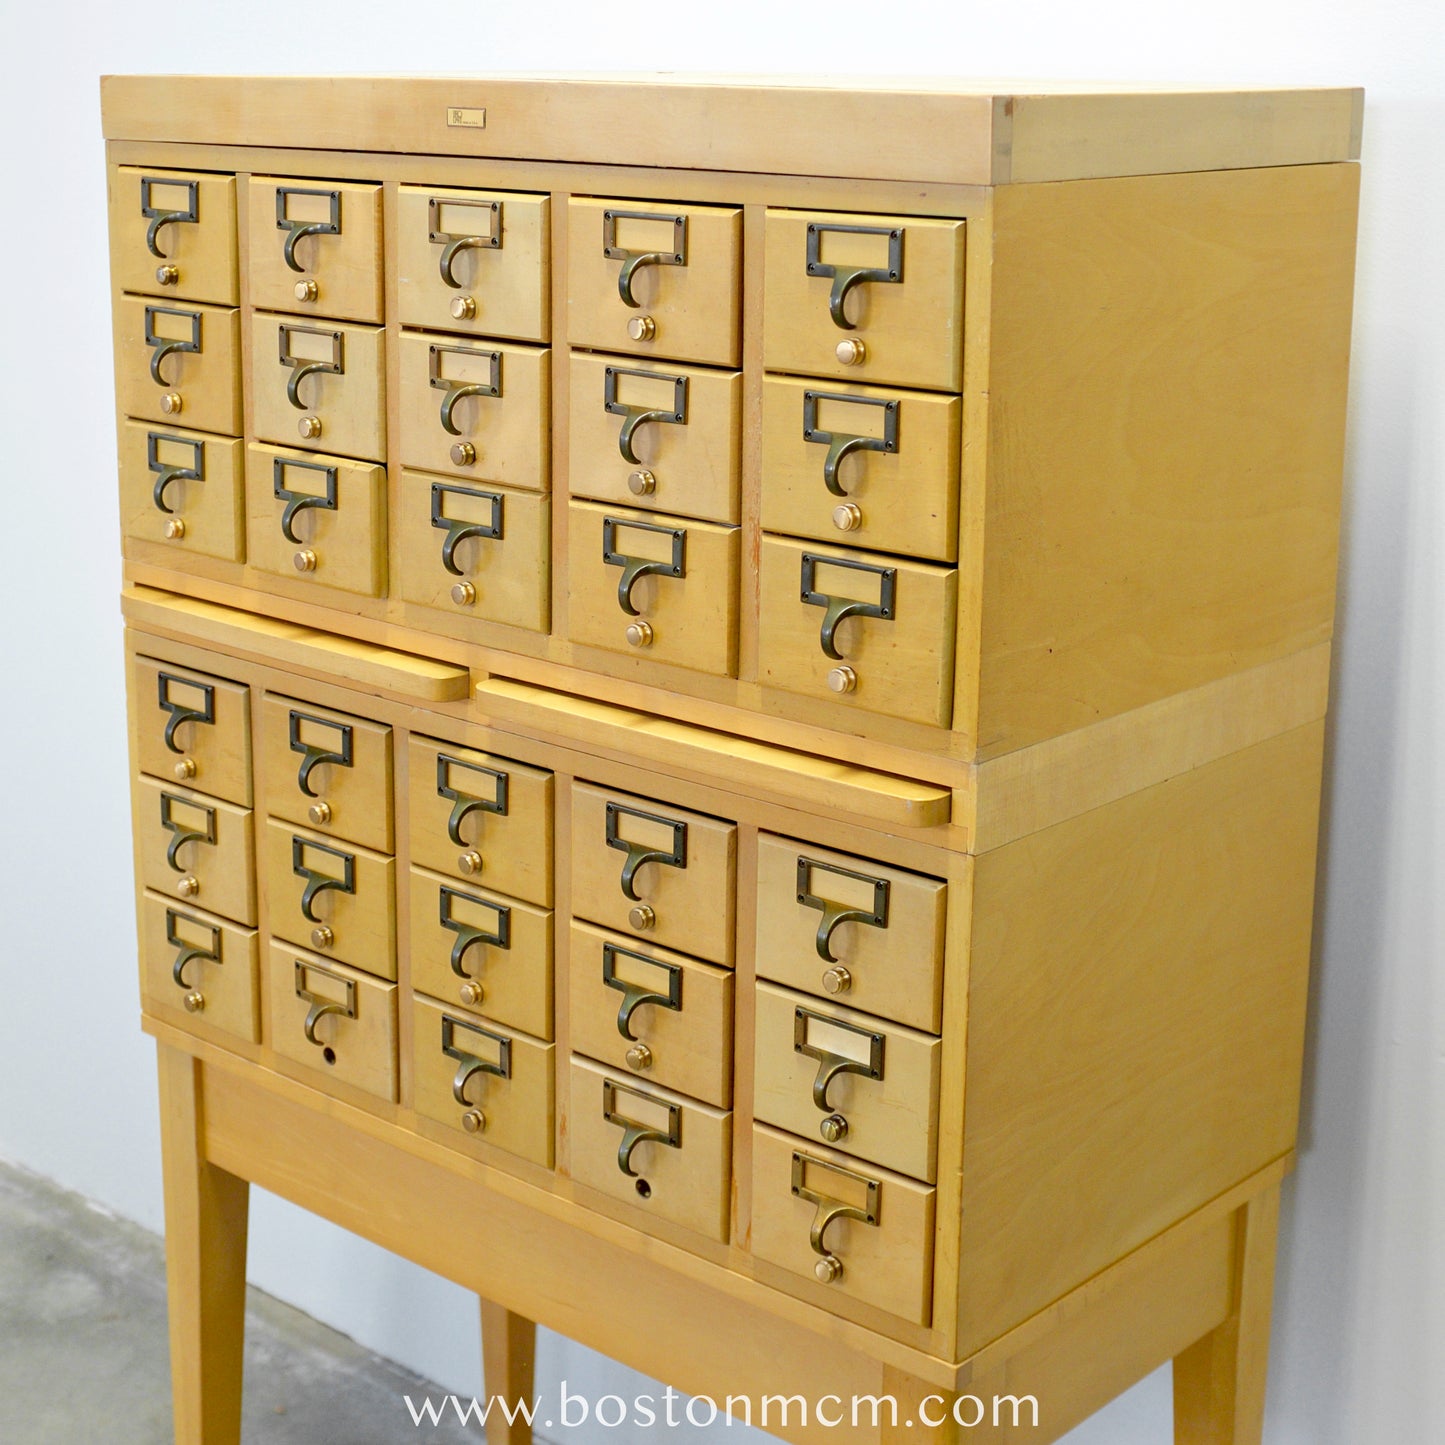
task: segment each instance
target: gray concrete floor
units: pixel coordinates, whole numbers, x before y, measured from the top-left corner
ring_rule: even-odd
[[[0,1163],[0,1441],[5,1445],[172,1445],[163,1251],[159,1236],[99,1211],[86,1200],[19,1169]],[[253,1288],[247,1306],[243,1445],[396,1445],[417,1436],[401,1396],[444,1395],[443,1389],[364,1349],[348,1338]],[[427,1441],[477,1443],[481,1431],[450,1424],[424,1430]]]

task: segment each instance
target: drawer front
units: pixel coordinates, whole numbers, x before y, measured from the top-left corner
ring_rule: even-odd
[[[831,1296],[842,1295],[876,1307],[915,1324],[930,1324],[935,1191],[913,1181],[755,1124],[753,1156],[752,1253],[810,1282],[804,1294],[826,1308]]]
[[[640,938],[730,967],[734,956],[733,920],[735,895],[736,825],[647,799],[576,782],[572,802],[572,908],[577,915],[631,938]]]
[[[386,451],[384,335],[382,328],[299,319],[257,311],[251,317],[252,371],[254,427],[259,440],[374,461],[384,461]]]
[[[534,491],[549,488],[550,352],[541,348],[465,340],[427,333],[404,332],[400,344],[400,402],[401,456],[406,465],[481,484],[496,482]]]
[[[316,1071],[321,1086],[332,1079],[394,1103],[397,1096],[397,986],[273,939],[268,950],[269,1040],[277,1054]]]
[[[138,762],[141,771],[249,807],[252,801],[249,695],[248,687],[138,654],[133,662],[131,707],[136,729]]]
[[[400,488],[394,591],[405,600],[462,618],[475,618],[545,633],[550,624],[550,500],[547,494],[403,471]]]
[[[413,736],[409,753],[410,848],[413,862],[546,908],[552,904],[553,835],[552,774],[478,751]]]
[[[931,1032],[940,1030],[945,928],[945,882],[763,833],[758,844],[757,968],[760,975],[819,996],[830,996],[860,1010]]]
[[[199,1024],[211,1026],[250,1043],[259,1043],[258,947],[256,930],[242,928],[221,917],[173,901],[148,890],[142,895],[140,907],[143,933],[142,988],[149,1005],[184,1010]]]
[[[316,585],[368,596],[383,596],[386,589],[386,476],[384,467],[335,456],[297,454],[254,442],[247,449],[247,527],[250,565],[275,575],[314,581]]]
[[[924,392],[848,386],[770,375],[763,387],[763,454],[762,525],[768,530],[952,563],[957,557],[961,401]]]
[[[354,844],[325,839],[270,818],[265,829],[269,919],[272,932],[288,942],[389,980],[396,978],[394,886],[394,860]]]
[[[759,671],[762,684],[876,713],[946,728],[951,718],[957,582],[955,572],[896,557],[815,547],[767,535],[762,539]]]
[[[240,440],[128,420],[121,427],[119,454],[119,481],[124,534],[142,541],[163,543],[179,552],[235,561],[245,560],[245,538],[242,476],[243,445]]]
[[[553,914],[549,911],[414,866],[410,871],[410,954],[412,986],[467,1012],[480,1014],[544,1040],[553,1038]]]
[[[124,166],[113,171],[109,194],[112,282],[114,290],[170,296],[234,307],[238,300],[235,178],[231,175]]]
[[[196,905],[250,927],[256,923],[253,859],[253,823],[251,811],[215,797],[141,777],[136,780],[133,802],[137,850],[143,886],[185,903]]]
[[[652,1085],[641,1085],[623,1074],[574,1056],[571,1061],[568,1127],[572,1177],[580,1183],[645,1212],[721,1242],[728,1240],[732,1115]]]
[[[403,325],[539,342],[549,338],[550,240],[550,198],[544,194],[449,189],[401,185],[398,198],[399,314]]]
[[[931,1183],[935,1177],[940,1040],[928,1035],[761,982],[757,986],[755,1077],[755,1117],[806,1138],[822,1139],[849,1154]]]
[[[621,508],[572,501],[569,505],[569,631],[574,642],[722,676],[736,673],[737,600],[740,539],[739,529]]]
[[[741,374],[573,352],[570,359],[569,418],[569,482],[571,494],[730,523],[739,522],[739,445]]]
[[[249,221],[248,279],[252,306],[366,322],[383,320],[381,190],[379,185],[319,180],[251,177],[248,199]]]
[[[802,372],[866,383],[883,383],[957,391],[962,387],[964,223],[960,221],[769,210],[766,223],[764,361],[769,370]]]
[[[572,1047],[615,1068],[726,1109],[732,1105],[733,973],[636,940],[608,934],[585,923],[572,923],[568,982]]]
[[[568,209],[568,263],[569,333],[574,343],[607,350],[729,366],[740,364],[740,293],[741,211],[727,207],[573,198]]]
[[[392,771],[392,734],[389,726],[267,693],[262,706],[262,762],[263,810],[269,815],[384,852],[393,850]]]
[[[168,425],[174,423],[207,432],[237,434],[241,431],[240,352],[239,311],[180,300],[162,302],[126,295],[117,300],[116,383],[121,410],[133,417]]]
[[[479,1019],[418,997],[413,1002],[414,1107],[417,1113],[457,1132],[456,1144],[485,1157],[488,1146],[518,1156],[547,1169],[553,1165],[555,1045],[531,1038],[488,1019]]]

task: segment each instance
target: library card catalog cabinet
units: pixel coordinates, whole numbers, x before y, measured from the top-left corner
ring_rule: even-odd
[[[810,1402],[756,1422],[793,1441],[1052,1441],[1150,1369],[1173,1359],[1177,1445],[1260,1445],[1279,1191],[1296,1143],[1337,546],[1362,97],[1350,90],[1165,93],[598,79],[230,79],[171,77],[104,81],[141,1002],[160,1062],[176,1439],[215,1445],[238,1440],[247,1196],[252,1181],[478,1292],[489,1391],[530,1396],[537,1321],[695,1395]],[[895,1401],[835,1426],[831,1399]],[[493,1445],[528,1438],[496,1417]]]

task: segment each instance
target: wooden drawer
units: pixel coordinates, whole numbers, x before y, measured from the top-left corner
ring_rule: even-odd
[[[277,1054],[316,1071],[321,1087],[330,1081],[351,1086],[394,1103],[397,1096],[397,986],[273,939],[269,949],[269,1042]]]
[[[252,801],[249,695],[248,687],[138,654],[133,661],[131,707],[136,733],[138,766],[143,773],[195,787],[206,793],[249,808]]]
[[[394,859],[353,844],[323,838],[269,818],[266,829],[267,902],[271,932],[293,943],[386,979],[396,979]]]
[[[252,177],[249,186],[249,298],[252,306],[367,322],[383,320],[381,190],[379,185],[319,180]]]
[[[726,1109],[732,1102],[733,972],[705,964],[632,938],[623,939],[574,920],[569,965],[571,1047],[614,1067],[645,1076],[647,1080]]]
[[[253,860],[253,824],[251,810],[190,789],[166,785],[144,775],[136,780],[133,801],[136,846],[142,885],[185,903],[198,905],[248,926],[256,924]]]
[[[542,632],[550,627],[550,501],[548,495],[403,471],[399,494],[394,592],[405,600],[459,617],[474,618]]]
[[[553,1038],[553,914],[546,910],[412,866],[410,871],[409,950],[412,986],[469,1012],[480,1014],[543,1039]]]
[[[739,444],[741,393],[741,373],[671,366],[663,363],[572,352],[570,360],[568,473],[571,494],[730,523],[739,522]]]
[[[378,327],[304,320],[257,311],[251,317],[253,426],[259,440],[380,462],[386,457],[384,330]]]
[[[757,966],[759,974],[818,996],[831,996],[863,1011],[931,1032],[940,1031],[945,930],[945,882],[763,833],[758,842]]]
[[[495,1023],[446,1008],[418,996],[413,1000],[413,1106],[418,1114],[457,1131],[455,1143],[485,1157],[488,1147],[522,1157],[544,1168],[552,1168],[554,1127],[554,1046]]]
[[[148,1005],[183,1010],[196,1021],[251,1043],[259,1042],[258,969],[257,933],[215,915],[177,903],[148,890],[139,900],[143,935],[142,990]]]
[[[230,561],[244,561],[245,543],[242,475],[243,445],[240,440],[128,420],[122,424],[119,451],[119,481],[123,532],[137,540],[166,544],[180,554],[204,555]]]
[[[761,545],[759,676],[764,685],[920,723],[946,727],[951,719],[957,583],[955,572],[897,557],[817,547],[765,534]]]
[[[757,986],[755,1066],[755,1116],[804,1137],[822,1138],[845,1152],[926,1181],[934,1183],[941,1045],[939,1038],[761,982]]]
[[[961,400],[925,392],[825,384],[790,377],[768,376],[763,389],[762,525],[768,530],[949,562],[957,559]]]
[[[653,801],[579,782],[572,787],[572,909],[578,915],[630,937],[644,936],[650,941],[728,966],[733,962],[736,843],[736,825]]]
[[[386,589],[386,474],[383,466],[337,456],[296,454],[257,442],[247,448],[247,524],[250,565],[275,575],[314,581],[316,585],[368,596],[383,596]]]
[[[731,1114],[652,1085],[643,1084],[574,1055],[571,1061],[568,1124],[573,1179],[614,1199],[718,1241],[726,1242],[729,1232]]]
[[[740,294],[741,212],[735,208],[573,197],[568,207],[568,330],[573,343],[600,349],[729,366],[740,364]]]
[[[935,1202],[935,1189],[755,1124],[753,1136],[753,1196],[751,1246],[754,1256],[796,1274],[805,1284],[799,1293],[827,1308],[831,1296],[842,1295],[876,1307],[915,1324],[930,1324]]]
[[[405,465],[455,477],[543,491],[549,488],[550,351],[535,347],[469,341],[427,333],[403,332],[400,344],[400,452]]]
[[[403,325],[539,342],[549,338],[550,238],[550,199],[548,195],[401,185],[398,195],[398,293],[400,321]]]
[[[963,317],[964,222],[953,220],[852,215],[769,209],[766,222],[764,358],[767,369],[953,391],[961,390]]]
[[[177,423],[206,432],[237,434],[241,431],[240,348],[239,311],[180,300],[164,303],[126,294],[116,301],[116,387],[121,411],[133,417],[166,424]]]
[[[392,733],[389,726],[268,693],[263,699],[261,731],[263,811],[272,816],[387,853],[393,851],[392,764]]]
[[[173,296],[225,306],[236,306],[238,297],[235,177],[231,175],[126,166],[113,170],[108,194],[113,286],[114,290]]]
[[[739,529],[621,508],[572,501],[570,507],[569,566],[569,632],[575,642],[721,676],[735,675],[740,534]]]
[[[548,908],[552,904],[553,817],[551,773],[481,752],[413,736],[409,748],[409,839],[412,862],[485,885],[489,889]]]

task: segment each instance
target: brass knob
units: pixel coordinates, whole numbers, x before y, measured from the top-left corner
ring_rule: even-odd
[[[471,876],[481,873],[483,867],[483,859],[479,852],[471,850],[460,855],[457,866],[464,875]]]
[[[843,531],[852,531],[860,528],[863,520],[861,509],[855,502],[841,504],[833,509],[832,520],[834,527]]]
[[[626,1050],[625,1061],[628,1067],[634,1071],[641,1072],[648,1070],[651,1066],[653,1061],[652,1050],[645,1044],[639,1043]]]
[[[166,264],[157,268],[155,274],[156,283],[162,286],[177,285],[179,278],[179,270],[174,264]]]
[[[846,967],[838,966],[826,970],[822,976],[822,986],[827,994],[834,995],[846,993],[851,989],[852,980],[850,971]]]
[[[203,1011],[205,1002],[203,994],[196,990],[191,990],[184,995],[183,1004],[186,1011],[193,1014],[197,1014]]]
[[[468,980],[459,988],[459,996],[462,1003],[473,1007],[481,1004],[484,997],[484,991],[482,985],[477,980]]]
[[[197,772],[197,765],[192,758],[186,757],[177,762],[173,769],[174,776],[179,781],[184,782],[193,779]]]
[[[627,485],[630,492],[636,496],[644,496],[654,494],[656,487],[656,480],[654,475],[651,471],[644,468],[631,472],[627,479]]]
[[[629,911],[628,916],[629,923],[636,931],[645,931],[651,929],[655,923],[655,913],[650,905],[644,903],[633,906]]]
[[[865,344],[860,338],[852,337],[840,341],[835,348],[835,357],[840,364],[848,366],[859,365],[866,359],[866,349]]]
[[[634,342],[645,342],[652,341],[656,334],[656,324],[654,318],[649,315],[641,315],[630,318],[627,324],[627,334]]]
[[[182,897],[189,898],[197,896],[200,890],[199,880],[193,875],[186,875],[179,879],[176,885],[176,891]]]
[[[324,924],[312,929],[310,936],[312,946],[317,949],[328,949],[334,944],[334,934],[332,929]]]
[[[470,442],[458,442],[451,445],[449,454],[452,463],[457,466],[469,466],[475,463],[477,456],[476,447]]]
[[[461,1121],[463,1129],[470,1134],[478,1134],[486,1129],[486,1120],[484,1114],[479,1110],[473,1109],[464,1114]]]
[[[297,302],[317,302],[319,292],[317,282],[312,279],[307,279],[296,282],[292,291]]]
[[[835,1145],[845,1139],[849,1131],[848,1121],[842,1116],[835,1113],[824,1118],[820,1123],[820,1133],[825,1142]]]
[[[184,538],[186,534],[186,528],[184,520],[177,518],[173,518],[166,522],[164,529],[164,536],[171,540],[179,540]]]
[[[303,439],[314,439],[320,436],[322,432],[322,423],[319,417],[309,414],[298,421],[298,432]]]
[[[851,666],[845,664],[831,670],[827,675],[826,682],[829,689],[835,693],[844,694],[855,692],[857,685],[857,674]]]
[[[182,411],[183,401],[180,394],[173,392],[168,392],[161,399],[160,406],[164,415],[177,415]]]
[[[316,570],[318,563],[317,554],[311,549],[301,549],[293,555],[293,565],[298,572],[308,573]]]
[[[318,826],[324,826],[332,821],[333,811],[331,805],[326,800],[321,800],[309,807],[307,817],[312,824]]]
[[[654,639],[654,633],[650,624],[644,620],[629,625],[624,632],[626,640],[632,647],[643,648],[651,646]]]
[[[843,1273],[843,1264],[836,1256],[828,1255],[818,1259],[814,1266],[814,1273],[819,1282],[826,1284],[835,1282],[840,1279]]]
[[[471,606],[475,603],[477,595],[474,584],[469,581],[463,581],[452,586],[450,590],[450,598],[456,606]]]
[[[477,310],[475,299],[469,295],[457,295],[450,301],[450,313],[453,318],[460,321],[470,320],[476,318]]]

